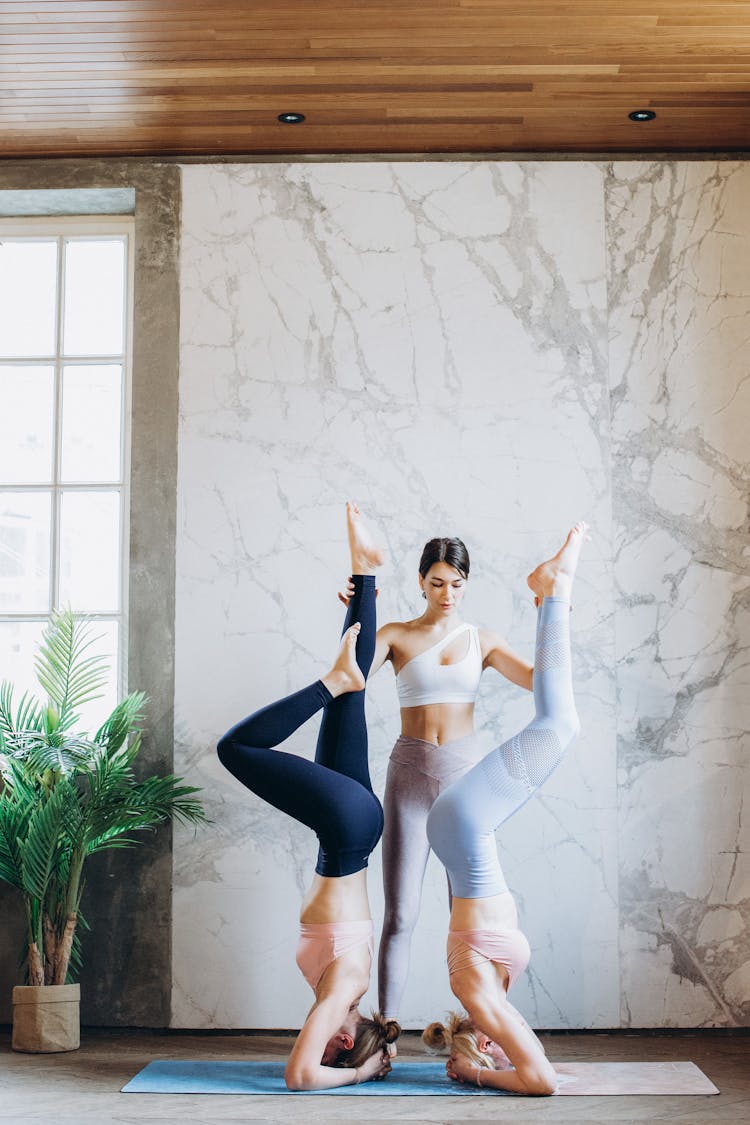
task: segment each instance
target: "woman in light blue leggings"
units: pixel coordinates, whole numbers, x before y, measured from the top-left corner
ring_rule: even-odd
[[[447,1067],[450,1078],[517,1093],[542,1095],[556,1092],[556,1075],[538,1039],[507,999],[508,988],[529,963],[528,941],[518,928],[515,903],[504,880],[497,853],[494,830],[522,806],[553,772],[580,730],[572,689],[569,630],[571,587],[587,526],[580,522],[573,527],[559,553],[535,569],[527,580],[539,605],[533,683],[535,717],[519,734],[495,749],[436,799],[427,821],[428,842],[446,867],[453,896],[448,942],[448,964],[452,991],[467,1010],[485,1066],[477,1065],[477,1052],[470,1058],[455,1049]]]

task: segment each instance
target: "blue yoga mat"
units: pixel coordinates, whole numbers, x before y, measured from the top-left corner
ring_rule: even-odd
[[[284,1083],[284,1062],[161,1060],[150,1063],[122,1088],[124,1093],[199,1094],[290,1094]],[[407,1095],[480,1095],[484,1092],[476,1087],[452,1082],[446,1077],[444,1062],[395,1063],[389,1076],[384,1080],[318,1091],[301,1091],[300,1094],[360,1096]]]
[[[694,1063],[686,1061],[631,1062],[563,1062],[554,1064],[558,1077],[560,1095],[715,1095],[720,1091]],[[126,1093],[187,1094],[251,1094],[295,1096],[287,1090],[283,1080],[284,1062],[181,1060],[164,1060],[150,1063],[122,1089]],[[408,1062],[397,1060],[388,1079],[326,1090],[297,1092],[308,1094],[354,1096],[380,1096],[386,1095],[514,1096],[505,1092],[452,1082],[446,1077],[444,1061]]]

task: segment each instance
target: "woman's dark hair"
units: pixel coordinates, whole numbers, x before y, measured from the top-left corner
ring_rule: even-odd
[[[427,542],[422,553],[419,565],[419,575],[424,578],[432,565],[438,562],[444,562],[455,569],[464,579],[468,579],[470,568],[470,561],[468,551],[462,540],[456,537],[449,538],[443,537],[441,538],[434,538]]]

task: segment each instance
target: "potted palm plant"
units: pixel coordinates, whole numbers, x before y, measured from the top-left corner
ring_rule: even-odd
[[[36,677],[47,698],[43,701],[26,692],[14,708],[12,684],[5,680],[0,688],[0,878],[18,889],[23,901],[26,931],[22,956],[27,983],[13,990],[13,1049],[36,1052],[71,1050],[80,1046],[79,985],[72,980],[81,962],[80,928],[86,924],[80,911],[86,861],[101,850],[133,846],[143,832],[173,818],[196,824],[206,819],[195,788],[180,784],[182,779],[171,775],[136,779],[135,763],[141,744],[141,726],[146,698],[140,691],[127,695],[92,736],[79,731],[81,706],[100,696],[108,675],[107,659],[91,653],[93,624],[67,610],[51,615],[36,657]]]

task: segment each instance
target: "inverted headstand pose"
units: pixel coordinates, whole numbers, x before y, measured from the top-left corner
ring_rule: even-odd
[[[368,987],[373,949],[373,929],[366,885],[367,860],[381,836],[384,814],[370,784],[364,705],[365,685],[375,646],[375,569],[382,561],[382,554],[370,537],[355,504],[347,504],[347,522],[352,560],[352,588],[340,651],[329,673],[300,691],[258,711],[231,729],[218,743],[219,758],[230,772],[259,797],[313,829],[319,838],[319,853],[313,881],[302,903],[297,964],[316,995],[315,1001],[291,1052],[284,1075],[289,1089],[316,1089],[343,1086],[386,1076],[390,1068],[386,1047],[399,1033],[398,1025],[376,1016],[373,1021],[361,1019],[357,1007]],[[274,749],[320,709],[323,713],[314,762]]]
[[[418,919],[424,876],[430,849],[426,831],[427,816],[438,794],[464,774],[483,757],[480,742],[474,730],[474,708],[483,669],[492,668],[517,685],[531,691],[533,667],[512,651],[499,634],[462,621],[459,614],[469,575],[470,559],[464,543],[458,538],[434,538],[425,545],[419,564],[419,582],[426,604],[423,614],[414,620],[388,623],[378,631],[371,676],[388,660],[394,667],[401,710],[401,733],[391,753],[384,796],[383,871],[385,910],[379,953],[379,1005],[386,1018],[396,1019],[407,978],[412,935]]]
[[[569,632],[570,592],[587,525],[579,523],[572,528],[560,552],[534,570],[527,580],[539,604],[533,682],[535,718],[519,733],[492,752],[438,797],[428,817],[427,833],[432,848],[446,867],[453,896],[447,948],[451,989],[468,1013],[468,1021],[455,1016],[447,1029],[436,1023],[425,1031],[425,1041],[432,1047],[449,1040],[453,1049],[447,1068],[449,1077],[485,1087],[533,1095],[548,1095],[556,1091],[556,1075],[537,1037],[507,999],[508,989],[529,964],[529,943],[519,928],[515,903],[502,874],[493,832],[526,802],[554,770],[580,730],[572,689]]]

